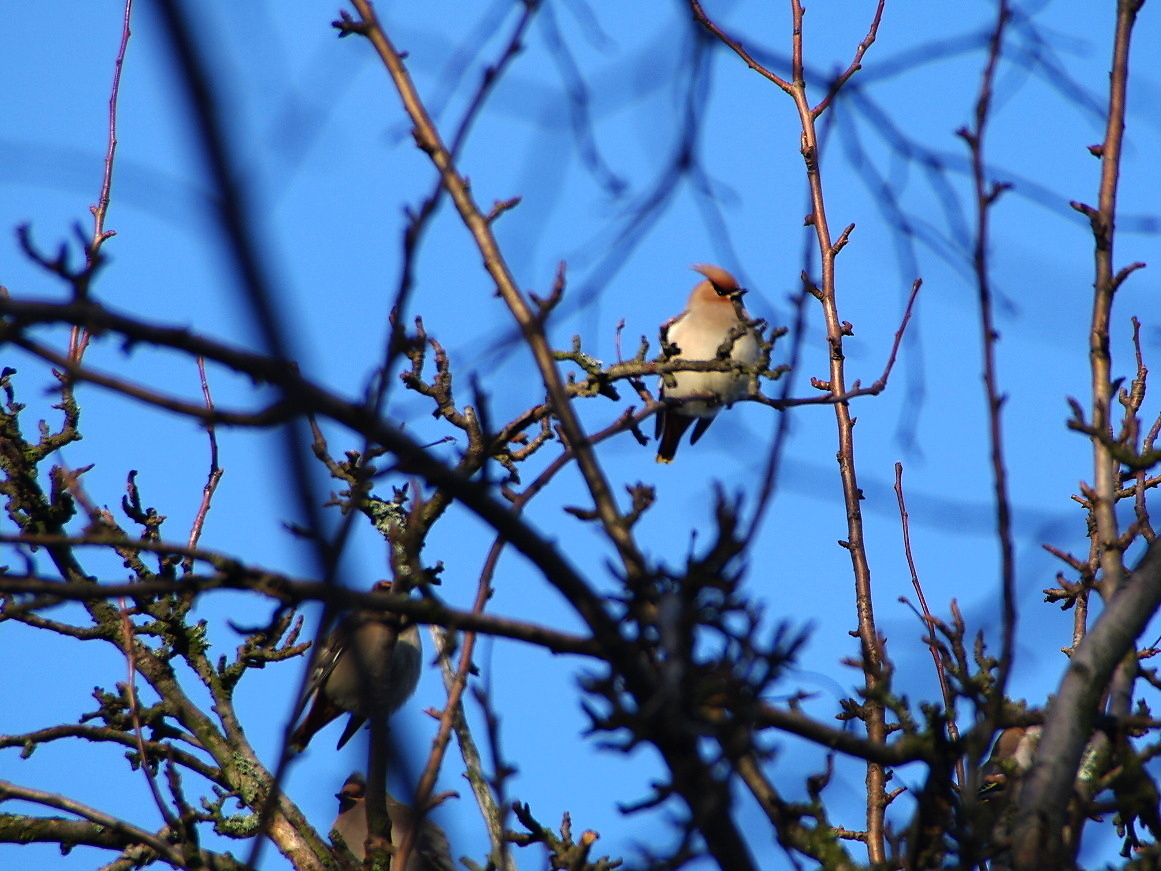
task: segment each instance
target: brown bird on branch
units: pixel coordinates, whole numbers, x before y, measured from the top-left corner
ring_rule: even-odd
[[[379,713],[385,718],[398,710],[415,691],[420,676],[422,649],[417,626],[396,616],[374,610],[360,609],[347,614],[323,643],[317,655],[308,690],[309,712],[291,736],[289,746],[292,752],[301,752],[317,732],[344,713],[350,713],[351,717],[336,747],[342,748],[367,719]],[[392,583],[384,580],[373,587],[373,592],[390,592]]]
[[[692,267],[706,277],[693,290],[684,311],[661,326],[662,350],[670,356],[692,361],[707,361],[717,359],[724,346],[729,358],[747,365],[755,365],[761,354],[756,332],[748,326],[750,316],[742,309],[740,318],[735,303],[745,292],[730,273],[716,266],[702,264]],[[667,404],[657,414],[658,462],[672,462],[683,433],[697,420],[689,443],[696,443],[723,406],[729,406],[747,393],[748,376],[735,372],[704,372],[687,371],[671,373],[675,383],[671,387],[662,383],[660,399]]]
[[[332,830],[340,835],[347,848],[361,862],[365,859],[368,825],[365,801],[365,779],[357,772],[351,774],[336,797],[339,801],[339,814],[332,826]],[[442,828],[427,817],[420,822],[418,833],[414,838],[405,871],[456,871],[447,837]],[[387,810],[391,825],[391,840],[396,847],[416,826],[416,813],[411,807],[387,795]]]

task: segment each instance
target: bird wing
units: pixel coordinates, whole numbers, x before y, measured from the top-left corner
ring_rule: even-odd
[[[306,690],[302,707],[308,709],[307,713],[291,735],[288,746],[294,753],[302,752],[315,733],[342,714],[343,710],[333,703],[323,690],[328,679],[341,659],[348,645],[348,630],[344,620],[320,643],[313,668]]]
[[[344,654],[349,644],[349,628],[346,620],[342,620],[336,627],[320,644],[310,679],[307,686],[306,698],[309,702],[325,684]]]
[[[689,312],[684,311],[679,314],[672,317],[665,321],[661,326],[659,331],[661,348],[662,353],[668,358],[675,356],[680,356],[680,348],[671,340],[669,335],[671,328],[683,319]]]

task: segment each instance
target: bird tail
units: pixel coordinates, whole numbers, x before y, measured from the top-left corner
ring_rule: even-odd
[[[358,731],[361,726],[366,722],[366,718],[352,713],[347,725],[339,739],[335,749],[341,749]]]
[[[288,744],[288,749],[295,754],[302,752],[315,734],[343,713],[341,709],[329,703],[317,693],[309,712],[290,737]]]
[[[671,463],[674,458],[679,442],[687,429],[693,423],[694,418],[676,413],[673,409],[663,408],[659,413],[659,420],[660,438],[656,461],[660,463]]]

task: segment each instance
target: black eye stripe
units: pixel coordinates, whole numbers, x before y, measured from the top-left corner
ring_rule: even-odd
[[[727,297],[736,294],[745,294],[745,289],[738,287],[733,287],[727,288],[711,282],[716,294],[720,297]]]

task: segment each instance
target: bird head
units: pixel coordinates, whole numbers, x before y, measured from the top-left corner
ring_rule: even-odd
[[[731,299],[739,297],[748,292],[739,286],[737,280],[732,274],[718,266],[709,264],[695,264],[692,268],[706,278],[717,297],[725,299]]]
[[[362,774],[355,772],[348,777],[340,791],[334,796],[339,800],[340,814],[348,810],[364,799],[365,795],[365,780]]]

